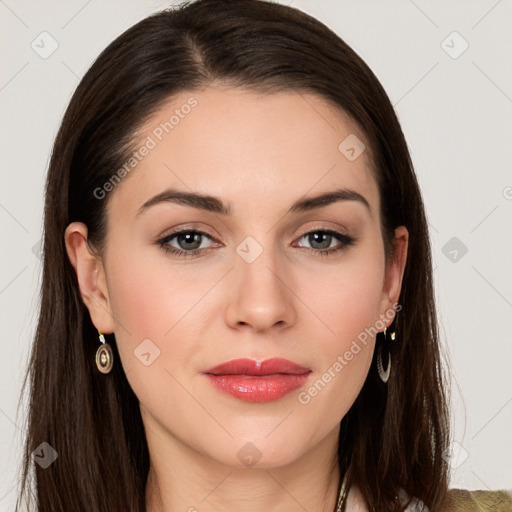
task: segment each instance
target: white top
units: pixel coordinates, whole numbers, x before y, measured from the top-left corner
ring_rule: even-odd
[[[361,493],[358,487],[354,485],[350,487],[347,497],[346,512],[368,512],[368,509],[365,504]],[[405,512],[430,512],[427,506],[420,500],[414,498],[405,510]],[[399,494],[401,502],[404,503],[408,500],[408,493],[401,487]]]

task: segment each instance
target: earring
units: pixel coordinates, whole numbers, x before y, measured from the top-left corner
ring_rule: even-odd
[[[103,334],[98,330],[99,335],[99,339],[101,343],[96,352],[96,364],[99,371],[104,374],[108,374],[111,370],[113,365],[113,353],[110,345],[106,342]]]
[[[387,367],[384,371],[382,359],[382,346],[385,345],[389,347],[389,344],[395,340],[395,332],[390,333],[390,338],[388,341],[387,334],[387,327],[385,327],[383,332],[384,334],[384,342],[380,344],[377,350],[377,366],[378,374],[380,378],[383,383],[387,383],[389,379],[391,368],[391,351],[388,347],[388,359]]]

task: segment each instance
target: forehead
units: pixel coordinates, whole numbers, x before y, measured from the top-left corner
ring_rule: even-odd
[[[211,87],[198,91],[183,91],[166,101],[137,131],[134,149],[138,154],[136,164],[116,188],[111,208],[123,210],[122,214],[133,216],[138,208],[151,196],[171,187],[221,197],[231,206],[235,214],[252,207],[269,208],[294,202],[298,197],[343,187],[353,189],[362,194],[378,209],[378,192],[371,168],[370,149],[364,135],[356,123],[344,112],[319,96],[309,93],[291,91],[263,94],[246,89],[222,87]]]

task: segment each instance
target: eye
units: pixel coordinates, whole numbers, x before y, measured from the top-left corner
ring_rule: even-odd
[[[299,240],[306,239],[311,247],[305,247],[321,255],[328,255],[343,250],[354,243],[356,240],[355,238],[337,231],[329,229],[316,229],[303,235]],[[336,245],[331,245],[337,241],[340,242]],[[300,245],[298,246],[302,247],[304,246]]]
[[[171,253],[177,256],[184,257],[192,257],[210,248],[204,246],[205,239],[213,240],[211,236],[204,232],[199,230],[182,229],[176,231],[156,242],[158,243],[166,253]],[[174,240],[177,247],[170,242]]]

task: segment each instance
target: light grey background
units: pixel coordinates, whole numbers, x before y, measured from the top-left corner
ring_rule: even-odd
[[[335,30],[374,70],[394,104],[408,142],[424,196],[431,229],[441,334],[453,364],[452,408],[454,418],[451,486],[473,489],[512,489],[512,120],[512,1],[447,1],[405,0],[383,1],[286,0],[290,4],[310,13]],[[0,0],[2,64],[0,71],[1,162],[0,195],[0,234],[2,246],[0,273],[0,308],[2,333],[0,367],[0,510],[13,510],[25,421],[23,407],[16,413],[21,384],[36,323],[40,266],[36,248],[41,236],[44,181],[52,143],[65,108],[79,80],[102,49],[128,27],[149,14],[172,4],[158,1],[28,1]],[[38,44],[39,52],[50,51],[53,38],[59,47],[45,59],[30,46]],[[39,35],[46,30],[52,37]]]

